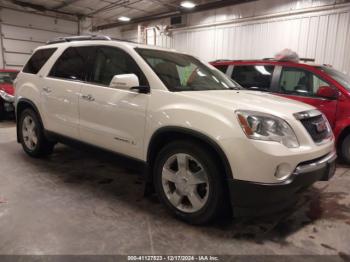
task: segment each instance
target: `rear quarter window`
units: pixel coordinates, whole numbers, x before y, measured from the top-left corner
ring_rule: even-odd
[[[57,49],[58,48],[49,48],[45,49],[41,49],[36,51],[32,56],[24,67],[23,70],[23,72],[33,74],[37,74],[44,65]]]

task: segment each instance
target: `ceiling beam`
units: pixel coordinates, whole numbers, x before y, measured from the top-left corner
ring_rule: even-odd
[[[108,4],[105,6],[99,9],[97,9],[89,13],[88,15],[95,15],[101,12],[108,11],[112,9],[121,7],[124,4],[128,3],[130,1],[126,0],[119,0],[113,3]]]
[[[63,2],[51,8],[54,10],[57,10],[68,6],[77,2],[81,0],[64,0]]]
[[[178,5],[171,3],[165,3],[159,0],[152,0],[150,1],[155,2],[162,5],[163,6],[168,7],[166,8],[171,8],[171,9],[179,7],[178,6]]]
[[[11,3],[21,7],[24,8],[30,8],[37,11],[42,12],[52,12],[60,14],[72,16],[76,17],[80,17],[84,16],[84,14],[74,13],[67,12],[48,8],[42,5],[36,4],[31,3],[18,0],[7,0],[7,2],[11,2]]]
[[[93,27],[92,30],[95,31],[101,30],[123,26],[127,25],[140,23],[154,20],[166,18],[176,15],[187,14],[204,11],[225,7],[244,3],[249,2],[258,1],[256,0],[218,0],[218,1],[201,4],[190,10],[185,9],[178,6],[174,11],[163,12],[151,15],[132,19],[131,21],[126,23],[124,22],[114,22]]]

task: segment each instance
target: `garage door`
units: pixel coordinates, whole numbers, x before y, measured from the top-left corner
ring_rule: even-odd
[[[1,51],[0,64],[2,68],[8,68],[21,69],[28,59],[35,48],[46,43],[49,40],[61,36],[78,35],[78,22],[76,21],[62,19],[13,10],[4,8],[0,10],[1,23],[0,27],[1,39]]]

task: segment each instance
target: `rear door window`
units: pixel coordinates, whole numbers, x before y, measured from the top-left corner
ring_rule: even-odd
[[[106,86],[109,86],[112,79],[115,75],[126,74],[134,74],[138,76],[141,85],[149,85],[147,80],[145,76],[139,67],[131,56],[124,51],[118,48],[105,46],[101,46],[96,48],[96,56],[94,60],[94,63],[91,76],[89,82],[95,83]]]
[[[41,49],[36,51],[32,56],[24,67],[23,70],[23,72],[33,74],[37,74],[44,65],[57,49],[58,48],[49,48],[45,49]]]
[[[235,65],[232,73],[231,78],[237,82],[242,86],[249,89],[254,89],[264,91],[268,91],[271,89],[271,85],[274,68],[274,66],[270,65],[249,65],[239,66]]]
[[[58,59],[52,68],[49,75],[51,77],[73,80],[82,80],[82,81],[86,80],[91,60],[91,58],[94,54],[95,47],[86,46],[84,47],[71,47],[65,50],[61,56]]]

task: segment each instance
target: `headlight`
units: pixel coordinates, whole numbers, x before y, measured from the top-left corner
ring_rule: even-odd
[[[244,132],[248,138],[256,140],[273,141],[278,142],[284,145],[289,148],[295,148],[299,147],[299,143],[296,136],[294,132],[287,122],[280,118],[269,114],[259,112],[251,111],[247,111],[238,110],[236,113],[240,124]]]
[[[14,96],[7,94],[5,91],[1,90],[0,91],[0,97],[4,100],[8,102],[13,103],[14,101]]]

